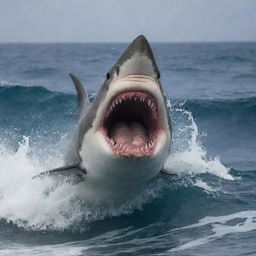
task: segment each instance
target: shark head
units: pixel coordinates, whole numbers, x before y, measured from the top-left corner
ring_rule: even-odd
[[[106,75],[106,80],[89,108],[81,117],[78,128],[78,149],[81,161],[81,165],[87,170],[89,176],[98,177],[108,177],[112,179],[140,180],[145,181],[157,175],[163,166],[167,158],[171,140],[171,133],[169,117],[165,100],[159,78],[160,74],[151,49],[149,44],[145,37],[141,35],[134,40],[128,47],[116,63]]]
[[[112,79],[118,78],[130,75],[142,75],[150,77],[154,80],[158,81],[160,77],[160,73],[157,66],[150,46],[146,38],[142,34],[132,42],[121,56],[117,62],[113,67],[107,74],[107,78]]]

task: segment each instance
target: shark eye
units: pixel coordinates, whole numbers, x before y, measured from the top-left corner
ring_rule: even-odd
[[[107,72],[106,77],[107,80],[109,80],[111,76],[109,72]]]
[[[157,75],[157,79],[160,79],[160,72],[158,72]]]

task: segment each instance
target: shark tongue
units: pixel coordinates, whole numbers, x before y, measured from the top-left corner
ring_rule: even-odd
[[[113,128],[112,133],[112,137],[114,141],[118,144],[134,146],[140,147],[148,143],[148,138],[146,130],[142,125],[136,122],[134,122],[130,124],[129,125],[123,122],[117,122]]]

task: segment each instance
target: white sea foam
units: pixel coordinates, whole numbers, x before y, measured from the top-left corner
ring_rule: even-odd
[[[11,222],[26,229],[45,230],[47,229],[62,230],[75,226],[81,222],[85,223],[106,218],[106,217],[118,216],[131,213],[136,209],[141,209],[143,205],[159,195],[162,187],[161,181],[153,186],[149,187],[142,193],[132,200],[124,203],[118,207],[112,205],[106,206],[90,205],[76,192],[79,191],[79,186],[85,186],[81,184],[76,185],[78,189],[73,185],[68,183],[56,183],[53,179],[49,178],[42,179],[30,179],[41,171],[64,165],[63,156],[60,152],[55,154],[48,154],[43,150],[37,155],[29,145],[29,139],[24,137],[24,141],[20,144],[17,152],[9,151],[7,146],[0,142],[0,218],[4,218],[7,222]],[[211,160],[207,160],[206,153],[198,141],[199,132],[191,114],[181,109],[178,109],[182,114],[187,123],[177,131],[174,140],[174,149],[167,162],[166,168],[176,173],[185,173],[190,174],[207,172],[219,177],[232,180],[234,178],[228,173],[229,169],[222,165],[218,159]],[[213,192],[214,188],[211,188],[207,183],[198,180],[193,184],[200,187],[209,192]],[[182,137],[181,133],[187,135]],[[64,147],[61,144],[59,148]]]
[[[208,185],[208,184],[200,179],[196,179],[195,183],[194,181],[194,186],[204,189],[206,192],[217,192],[217,190]]]
[[[1,255],[8,256],[18,255],[31,256],[29,255],[36,256],[34,255],[41,256],[46,256],[44,255],[55,256],[64,255],[66,256],[81,255],[87,250],[91,248],[92,247],[86,246],[80,246],[73,242],[69,243],[53,245],[32,246],[34,247],[22,245],[19,244],[15,246],[15,245],[8,246],[8,249],[1,249]]]
[[[192,247],[198,246],[214,241],[228,234],[246,232],[256,230],[256,210],[246,211],[235,213],[230,215],[213,217],[209,216],[202,219],[198,221],[198,223],[179,228],[170,230],[170,233],[176,231],[182,231],[188,229],[193,229],[202,227],[210,224],[212,234],[204,237],[189,241],[183,244],[168,251],[169,252],[184,250],[188,249]],[[239,220],[239,222],[235,225],[227,223],[233,220]],[[200,232],[197,233],[200,234]],[[204,232],[201,233],[204,234]]]
[[[178,116],[183,116],[183,119],[187,121],[176,127],[176,133],[174,139],[174,145],[172,145],[174,149],[169,156],[165,166],[165,169],[173,173],[179,174],[184,173],[192,174],[207,173],[217,176],[224,179],[231,180],[235,180],[229,173],[229,168],[225,167],[220,161],[218,157],[212,159],[207,156],[207,152],[200,143],[199,139],[200,135],[196,124],[191,113],[192,112],[187,111],[180,107],[175,108],[171,111]],[[170,108],[172,107],[170,101],[169,104]]]
[[[26,226],[27,224],[32,227],[38,227],[44,229],[49,224],[55,223],[59,228],[65,226],[65,222],[59,213],[61,210],[61,206],[65,206],[63,202],[67,197],[72,195],[72,191],[67,184],[64,184],[52,192],[50,196],[45,196],[54,185],[54,181],[50,179],[31,179],[31,177],[38,173],[44,167],[37,165],[36,161],[34,161],[29,156],[30,151],[28,138],[24,138],[24,142],[20,144],[19,148],[17,152],[7,152],[2,145],[0,155],[1,160],[0,171],[0,188],[1,200],[0,217],[5,219],[7,221],[13,222],[21,226]]]
[[[64,163],[62,159],[49,157],[49,159],[43,163],[38,159],[34,158],[35,154],[31,154],[28,137],[23,139],[25,140],[21,143],[17,152],[13,152],[7,149],[4,145],[0,144],[0,214],[0,218],[4,218],[7,222],[11,222],[19,226],[27,229],[40,230],[63,230],[75,226],[80,223],[87,223],[96,220],[104,219],[109,216],[117,216],[131,213],[136,209],[141,209],[142,205],[158,195],[159,186],[147,188],[145,191],[132,200],[124,203],[118,207],[114,205],[102,206],[88,204],[78,192],[80,186],[84,186],[84,184],[73,185],[68,183],[57,183],[52,178],[36,179],[30,179],[43,170],[60,166]]]
[[[26,84],[26,85],[18,83],[9,81],[1,80],[0,82],[0,86],[26,86],[30,87],[35,86],[35,84],[31,84],[33,83],[29,84]]]

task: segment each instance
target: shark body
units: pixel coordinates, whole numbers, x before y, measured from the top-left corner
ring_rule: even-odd
[[[168,156],[171,140],[171,125],[160,81],[160,74],[151,49],[147,39],[141,35],[133,41],[106,75],[106,80],[91,104],[87,94],[79,79],[70,74],[77,91],[79,107],[79,120],[77,125],[76,134],[73,145],[66,159],[67,166],[41,173],[40,176],[47,174],[75,175],[81,178],[85,184],[82,192],[92,201],[120,200],[131,197],[143,189],[146,184],[160,173]]]

